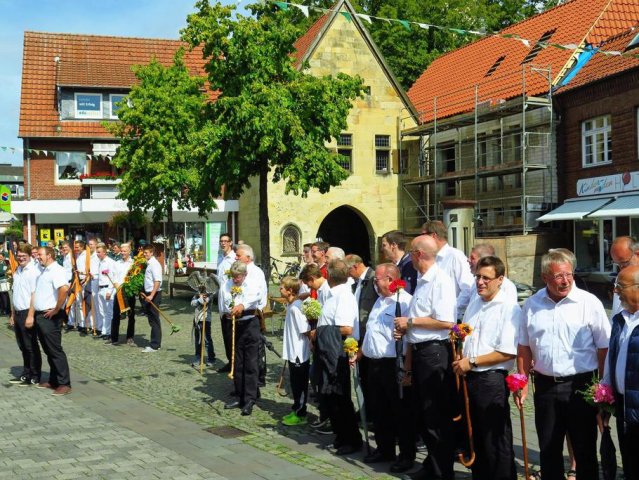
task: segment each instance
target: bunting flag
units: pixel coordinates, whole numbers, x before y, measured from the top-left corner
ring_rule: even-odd
[[[71,152],[67,151],[43,150],[30,148],[26,149],[16,147],[0,146],[0,150],[12,154],[23,154],[27,152],[31,158],[34,155],[38,157],[45,157],[63,155],[67,158],[70,158]],[[102,160],[111,161],[115,156],[108,154],[95,154],[85,153],[87,160]]]
[[[565,50],[581,50],[582,48],[575,44],[560,44],[527,39],[521,37],[517,34],[511,33],[489,32],[424,23],[416,22],[407,20],[381,17],[360,13],[354,14],[372,25],[374,20],[386,22],[391,25],[398,24],[408,31],[412,31],[411,25],[427,30],[432,28],[453,33],[457,35],[466,36],[470,35],[482,37],[488,37],[493,36],[503,38],[512,39],[519,42],[530,50],[534,46],[538,46],[545,49],[550,47]],[[308,18],[310,9],[325,13],[330,12],[335,10],[318,7],[302,5],[288,2],[271,0],[266,0],[276,5],[283,10],[288,10],[291,6],[300,9]],[[635,53],[615,51],[608,51],[600,49],[597,50],[597,54],[612,56],[620,56],[639,59],[639,53]],[[348,21],[352,21],[352,16],[349,12],[338,11]],[[631,28],[633,31],[636,27]]]

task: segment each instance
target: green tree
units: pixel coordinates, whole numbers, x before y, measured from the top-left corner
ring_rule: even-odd
[[[204,79],[191,76],[184,62],[184,50],[175,53],[173,65],[165,67],[154,58],[148,65],[134,67],[134,72],[138,81],[117,110],[120,122],[105,125],[108,130],[120,139],[120,147],[111,162],[122,171],[119,198],[126,200],[130,210],[137,214],[147,211],[152,212],[154,222],[166,217],[169,240],[168,258],[172,257],[174,241],[173,214],[174,200],[180,209],[198,207],[201,213],[211,210],[214,206],[213,196],[200,194],[202,187],[197,165],[190,153],[190,136],[202,127],[207,98],[202,91]]]
[[[302,32],[291,19],[291,11],[280,11],[272,4],[250,6],[253,16],[233,16],[234,8],[199,0],[196,5],[197,12],[188,17],[187,26],[182,32],[183,39],[192,45],[202,47],[211,88],[221,91],[218,99],[207,111],[208,121],[193,143],[193,153],[202,164],[203,181],[215,193],[223,186],[226,196],[237,199],[257,177],[259,192],[259,216],[261,259],[268,275],[270,254],[269,239],[268,192],[269,174],[274,182],[285,181],[285,192],[305,196],[312,188],[324,193],[345,179],[348,174],[337,163],[337,155],[328,151],[324,144],[345,129],[352,102],[363,90],[362,80],[342,74],[318,78],[304,73],[295,67],[293,44]]]

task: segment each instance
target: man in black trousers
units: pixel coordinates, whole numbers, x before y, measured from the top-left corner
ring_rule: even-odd
[[[66,301],[69,286],[64,268],[55,261],[55,251],[50,247],[39,247],[38,252],[39,261],[44,269],[36,281],[36,287],[33,294],[30,308],[25,324],[26,328],[31,328],[35,326],[39,340],[46,355],[50,366],[49,382],[37,384],[37,388],[52,389],[54,396],[61,396],[71,393],[70,373],[67,358],[61,344],[61,324],[63,316],[61,311]]]

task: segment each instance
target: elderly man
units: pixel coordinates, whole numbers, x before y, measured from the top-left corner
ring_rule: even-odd
[[[509,392],[504,379],[513,367],[518,345],[517,341],[521,320],[521,310],[517,303],[501,288],[505,273],[505,265],[498,257],[484,256],[479,259],[475,267],[475,281],[477,294],[471,300],[463,320],[473,328],[472,334],[464,340],[463,358],[452,363],[456,374],[466,376],[467,381],[476,458],[472,466],[473,479],[516,480],[512,429],[509,404]]]
[[[436,260],[438,266],[451,277],[454,281],[457,299],[458,316],[462,314],[469,302],[473,283],[473,277],[470,271],[466,256],[462,251],[449,245],[447,229],[443,222],[437,220],[426,222],[422,227],[422,234],[430,236],[435,240],[438,249]]]
[[[477,265],[479,260],[484,257],[491,256],[495,256],[495,250],[492,245],[485,243],[481,243],[475,245],[471,250],[468,260],[471,272],[474,276],[477,272]],[[514,284],[504,273],[502,281],[500,282],[501,288],[510,300],[516,303],[518,302],[517,289]],[[471,302],[477,294],[477,284],[475,281],[471,289]]]
[[[611,385],[615,395],[615,405],[617,424],[617,430],[625,478],[630,479],[639,478],[639,457],[636,451],[636,447],[639,443],[639,374],[639,303],[639,265],[628,265],[622,269],[617,278],[615,285],[615,293],[619,294],[622,310],[613,317],[612,330],[603,383]],[[607,424],[609,415],[604,415],[604,423]]]
[[[231,237],[228,233],[222,233],[219,241],[222,258],[217,267],[217,274],[220,285],[223,285],[228,279],[226,272],[230,270],[231,265],[236,261],[236,254],[233,248],[233,243]],[[227,362],[225,365],[218,369],[218,373],[227,373],[231,370],[232,327],[230,319],[222,315],[222,297],[220,292],[218,295],[218,312],[220,312],[220,321],[222,336]]]
[[[121,258],[115,263],[115,272],[113,278],[115,288],[120,290],[125,308],[128,307],[127,313],[128,319],[126,338],[127,345],[131,346],[135,346],[134,340],[135,328],[135,307],[136,299],[134,295],[127,297],[121,289],[121,285],[123,284],[129,270],[133,264],[133,260],[131,257],[131,244],[125,243],[120,246],[120,252]],[[117,295],[114,303],[112,320],[111,321],[111,332],[110,345],[119,345],[119,333],[121,318],[123,313],[121,310],[120,303],[117,299]]]
[[[597,432],[596,419],[596,409],[588,405],[582,395],[576,393],[585,390],[595,375],[602,374],[610,336],[610,325],[602,304],[595,296],[577,287],[574,283],[574,257],[561,250],[555,250],[543,255],[541,263],[541,274],[546,287],[527,299],[523,309],[523,318],[520,331],[517,362],[519,373],[528,375],[533,367],[535,376],[535,421],[540,447],[540,463],[544,480],[564,480],[563,442],[567,432],[571,440],[577,466],[577,477],[581,480],[595,480],[599,479],[596,449]],[[516,402],[525,402],[527,387],[522,392],[521,400],[516,396]]]
[[[71,393],[71,386],[69,368],[67,358],[61,343],[61,310],[65,303],[69,287],[64,270],[55,260],[55,251],[49,247],[40,247],[38,251],[39,260],[43,268],[42,273],[37,277],[35,290],[32,296],[30,307],[25,322],[25,328],[31,328],[35,326],[40,343],[47,357],[50,369],[48,382],[38,384],[37,388],[53,389],[52,395],[61,396]]]
[[[98,258],[97,279],[98,286],[97,305],[96,304],[97,327],[100,331],[105,344],[111,344],[111,323],[113,315],[113,307],[115,295],[115,288],[113,283],[116,272],[116,262],[108,256],[108,249],[105,244],[99,244],[96,249],[96,254]]]
[[[259,322],[256,313],[261,297],[260,285],[255,279],[250,277],[248,265],[242,261],[238,260],[231,265],[230,272],[230,278],[221,286],[222,304],[222,315],[230,318],[235,324],[235,360],[233,368],[233,380],[238,399],[225,404],[224,409],[241,408],[241,414],[245,416],[251,415],[254,406],[259,396],[258,379],[258,352],[261,341]]]
[[[394,335],[394,320],[398,298],[397,294],[391,293],[389,288],[391,283],[400,278],[400,271],[394,263],[385,263],[377,266],[373,278],[379,294],[368,316],[367,327],[362,342],[362,347],[358,353],[358,363],[366,358],[368,365],[368,375],[367,382],[369,393],[366,403],[370,408],[374,425],[375,437],[377,448],[372,454],[364,458],[364,463],[373,463],[396,460],[396,438],[399,439],[399,447],[400,455],[398,461],[391,465],[390,472],[401,473],[411,469],[416,455],[412,413],[409,403],[408,387],[405,388],[406,399],[400,399],[396,370],[396,349]],[[411,297],[404,289],[399,294],[399,305],[402,315],[407,313]]]
[[[406,281],[406,291],[411,295],[414,291],[416,284],[418,275],[412,263],[410,254],[405,251],[407,240],[403,233],[397,230],[385,233],[382,237],[381,244],[381,248],[387,260],[393,262],[400,270],[402,280]]]
[[[454,479],[453,465],[454,451],[453,415],[455,402],[453,396],[454,388],[449,330],[456,321],[456,292],[454,282],[437,264],[438,245],[434,236],[422,235],[412,240],[411,249],[412,262],[419,275],[416,288],[411,300],[407,316],[395,318],[396,338],[405,335],[411,352],[407,355],[406,370],[412,370],[412,382],[415,401],[415,412],[418,416],[416,428],[428,448],[428,455],[424,460],[422,469],[408,477],[419,479]]]
[[[635,238],[627,236],[621,236],[614,240],[610,249],[610,255],[613,261],[620,271],[629,266],[635,266],[639,265],[639,243]],[[620,312],[623,308],[620,301],[620,295],[616,290],[613,295],[612,316],[613,316]]]

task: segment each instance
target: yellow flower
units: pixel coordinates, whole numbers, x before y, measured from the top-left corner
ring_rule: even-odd
[[[344,341],[343,346],[344,351],[348,354],[348,356],[352,358],[353,357],[357,354],[358,350],[358,343],[354,338],[350,337]]]

